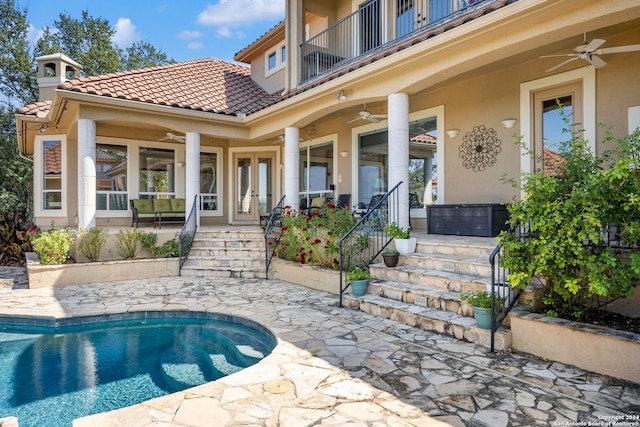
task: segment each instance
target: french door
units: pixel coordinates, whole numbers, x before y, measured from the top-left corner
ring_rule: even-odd
[[[233,222],[258,222],[261,214],[266,214],[271,212],[273,208],[275,189],[274,169],[275,165],[275,152],[248,152],[248,153],[234,153],[234,207]]]

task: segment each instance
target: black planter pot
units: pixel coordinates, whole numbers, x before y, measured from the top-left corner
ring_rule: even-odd
[[[383,257],[384,262],[387,267],[395,267],[398,263],[399,258],[399,254],[394,254],[392,255],[382,255]]]

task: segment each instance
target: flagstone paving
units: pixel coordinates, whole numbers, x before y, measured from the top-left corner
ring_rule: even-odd
[[[181,277],[102,283],[53,289],[27,289],[18,284],[19,273],[0,267],[0,278],[15,273],[16,287],[0,286],[0,315],[31,315],[63,317],[150,310],[188,310],[227,313],[252,319],[269,328],[278,337],[278,344],[271,355],[252,367],[216,381],[116,411],[91,416],[74,421],[74,427],[139,426],[197,427],[202,426],[449,426],[640,425],[640,385],[595,374],[571,366],[538,359],[524,354],[499,353],[493,356],[484,348],[356,311],[338,307],[336,296],[277,280]]]

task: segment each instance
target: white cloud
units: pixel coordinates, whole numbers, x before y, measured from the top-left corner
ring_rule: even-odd
[[[189,40],[193,39],[200,38],[202,37],[202,33],[198,31],[184,30],[177,34],[177,38],[181,40]]]
[[[205,47],[203,43],[199,41],[191,41],[193,42],[189,42],[186,47],[190,50],[200,50],[204,48]]]
[[[217,4],[208,6],[204,11],[199,14],[197,22],[202,25],[213,26],[240,27],[248,26],[256,22],[278,20],[283,19],[285,14],[285,0],[220,0]]]
[[[136,25],[133,24],[129,18],[119,18],[115,26],[115,33],[112,38],[112,40],[118,47],[123,48],[127,47],[131,45],[135,42],[141,39],[140,35],[136,30]]]
[[[216,33],[218,37],[225,38],[229,38],[233,37],[233,33],[232,32],[229,28],[225,27],[222,27],[218,29]]]
[[[34,26],[31,24],[28,25],[27,36],[27,40],[32,44],[36,44],[37,40],[41,38],[44,32],[41,28],[39,29]],[[56,28],[54,31],[57,32]]]

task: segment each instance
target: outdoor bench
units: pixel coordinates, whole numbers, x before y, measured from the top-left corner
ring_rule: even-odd
[[[172,222],[185,222],[185,199],[181,198],[174,199],[134,199],[130,200],[132,215],[132,225],[138,227],[140,222],[154,222],[154,228],[158,227],[161,228],[163,223]]]

